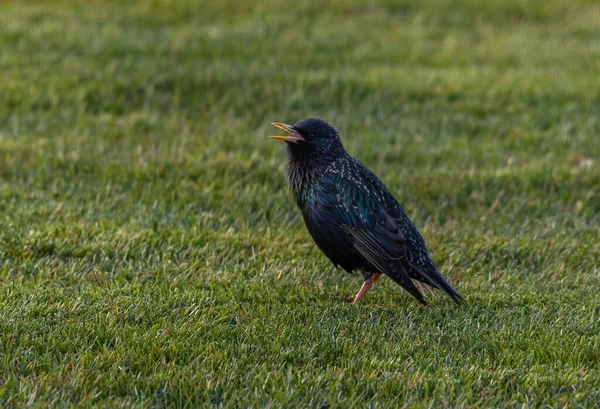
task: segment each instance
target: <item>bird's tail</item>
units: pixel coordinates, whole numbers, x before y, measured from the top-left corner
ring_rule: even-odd
[[[429,285],[440,290],[441,291],[456,303],[459,304],[465,300],[458,292],[439,272],[433,263],[429,268],[425,268],[420,266],[416,266],[411,263],[411,268],[417,271],[421,277],[417,278]]]

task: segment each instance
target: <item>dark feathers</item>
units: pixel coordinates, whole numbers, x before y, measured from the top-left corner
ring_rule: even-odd
[[[385,273],[421,302],[425,304],[424,298],[412,280],[417,280],[440,290],[456,302],[464,299],[442,276],[429,256],[425,242],[398,202],[379,178],[345,151],[336,129],[320,119],[308,118],[292,127],[306,139],[300,143],[288,143],[288,164],[286,179],[302,212],[308,230],[318,246],[333,263],[349,272],[360,270],[366,280],[376,273]]]

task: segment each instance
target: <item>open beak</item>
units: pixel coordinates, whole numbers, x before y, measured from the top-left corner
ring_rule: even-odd
[[[298,143],[298,141],[303,141],[304,139],[291,125],[275,122],[270,123],[276,127],[286,131],[291,134],[288,136],[269,136],[271,138],[288,142]]]

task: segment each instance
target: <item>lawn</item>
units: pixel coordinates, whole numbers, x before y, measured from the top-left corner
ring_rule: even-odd
[[[13,1],[0,2],[0,406],[8,408],[58,406],[145,407],[599,407],[600,395],[600,2],[589,0],[278,1]],[[339,128],[347,150],[378,174],[403,205],[429,244],[435,262],[468,302],[458,307],[438,292],[424,308],[389,279],[381,279],[357,307],[340,300],[357,292],[363,278],[336,270],[314,245],[284,183],[285,147],[266,136],[278,133],[271,121],[291,122],[318,115]]]

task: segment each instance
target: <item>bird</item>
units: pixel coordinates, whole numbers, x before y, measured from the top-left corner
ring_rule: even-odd
[[[359,303],[380,277],[385,274],[425,306],[427,303],[418,287],[434,287],[458,304],[465,300],[442,275],[430,257],[425,241],[398,201],[380,179],[365,166],[346,152],[337,129],[321,118],[308,118],[291,125],[274,121],[272,125],[288,133],[269,137],[287,143],[287,165],[284,178],[301,212],[307,229],[317,246],[334,265],[350,273],[359,270],[364,280],[356,296],[349,300],[355,304]]]

